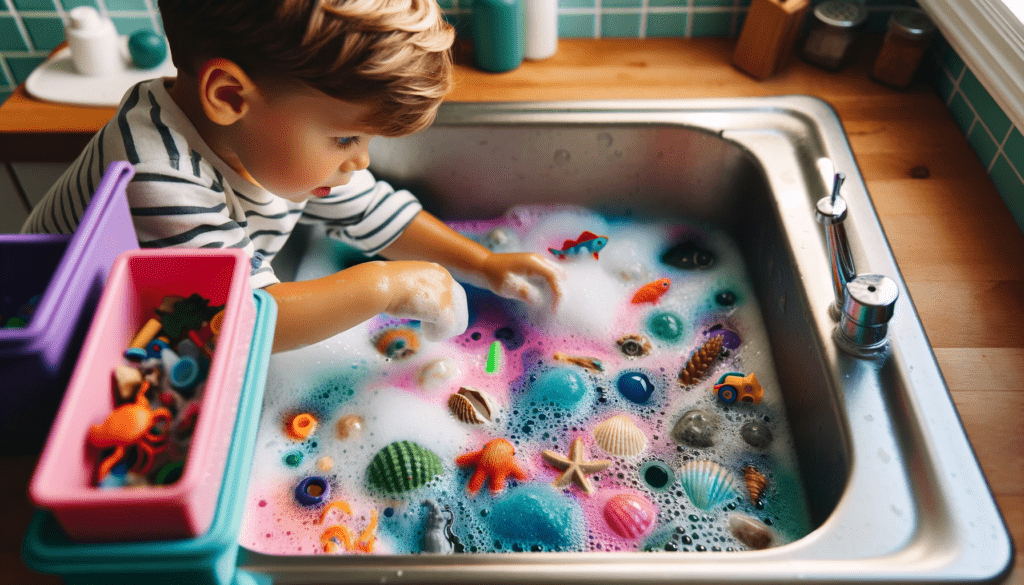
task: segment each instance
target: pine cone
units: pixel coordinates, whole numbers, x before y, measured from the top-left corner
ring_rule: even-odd
[[[691,357],[680,371],[678,378],[680,385],[689,385],[698,381],[708,369],[714,360],[720,355],[722,347],[722,336],[716,335],[706,341]]]

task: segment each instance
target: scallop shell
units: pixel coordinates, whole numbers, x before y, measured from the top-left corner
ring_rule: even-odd
[[[652,503],[640,495],[628,493],[614,495],[608,500],[603,509],[603,516],[608,525],[615,533],[624,538],[635,539],[647,534],[652,528],[656,519],[656,512]]]
[[[367,470],[367,482],[370,487],[380,492],[391,494],[406,492],[423,486],[430,482],[434,477],[443,473],[443,466],[439,457],[431,451],[411,441],[396,441],[386,446],[375,455]]]
[[[627,415],[616,415],[597,425],[593,430],[593,435],[598,446],[613,455],[623,457],[633,457],[643,452],[647,446],[647,438],[644,434]]]
[[[751,465],[746,465],[742,470],[745,483],[747,487],[751,502],[756,504],[761,498],[768,483],[767,477],[761,472]]]
[[[449,397],[448,406],[454,416],[460,421],[471,424],[487,424],[491,422],[496,410],[489,396],[484,392],[468,387],[463,387]]]
[[[735,479],[729,471],[720,465],[711,461],[702,460],[689,462],[680,469],[679,477],[683,488],[694,505],[703,510],[707,510],[737,495]]]

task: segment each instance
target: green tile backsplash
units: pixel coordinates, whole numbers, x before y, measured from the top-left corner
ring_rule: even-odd
[[[944,100],[1020,226],[1024,227],[1024,137],[949,44],[938,37],[924,76]],[[740,31],[751,0],[559,0],[559,34],[563,37],[591,38],[610,37],[643,38],[666,37],[737,37]],[[92,5],[112,18],[121,34],[127,34],[139,28],[159,26],[155,0],[0,0],[0,104],[63,39],[63,25],[67,10],[80,5]],[[866,0],[870,12],[868,32],[883,33],[889,15],[894,7],[916,4],[913,0]],[[440,6],[462,35],[468,33],[472,0],[439,0]]]

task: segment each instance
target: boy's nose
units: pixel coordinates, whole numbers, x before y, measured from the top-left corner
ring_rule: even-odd
[[[368,168],[370,163],[370,158],[367,151],[364,151],[352,158],[347,160],[342,164],[341,169],[344,172],[352,172],[358,170],[363,170]]]

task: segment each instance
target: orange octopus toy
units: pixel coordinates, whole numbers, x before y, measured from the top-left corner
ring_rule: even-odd
[[[507,477],[511,476],[516,479],[521,480],[526,479],[527,475],[514,458],[515,449],[511,443],[504,439],[499,438],[489,441],[481,450],[460,456],[456,460],[456,464],[460,466],[476,465],[477,466],[467,485],[467,492],[473,497],[489,477],[490,487],[492,493],[498,493],[504,489]]]
[[[101,425],[93,425],[88,432],[87,439],[90,444],[99,449],[115,448],[114,452],[100,463],[97,472],[96,483],[100,482],[125,454],[126,447],[134,445],[138,447],[139,455],[133,469],[140,473],[145,473],[152,467],[156,454],[165,449],[169,433],[156,434],[152,432],[154,426],[160,423],[169,424],[172,418],[170,412],[167,408],[150,409],[145,393],[145,382],[134,403],[125,404],[114,409]]]

